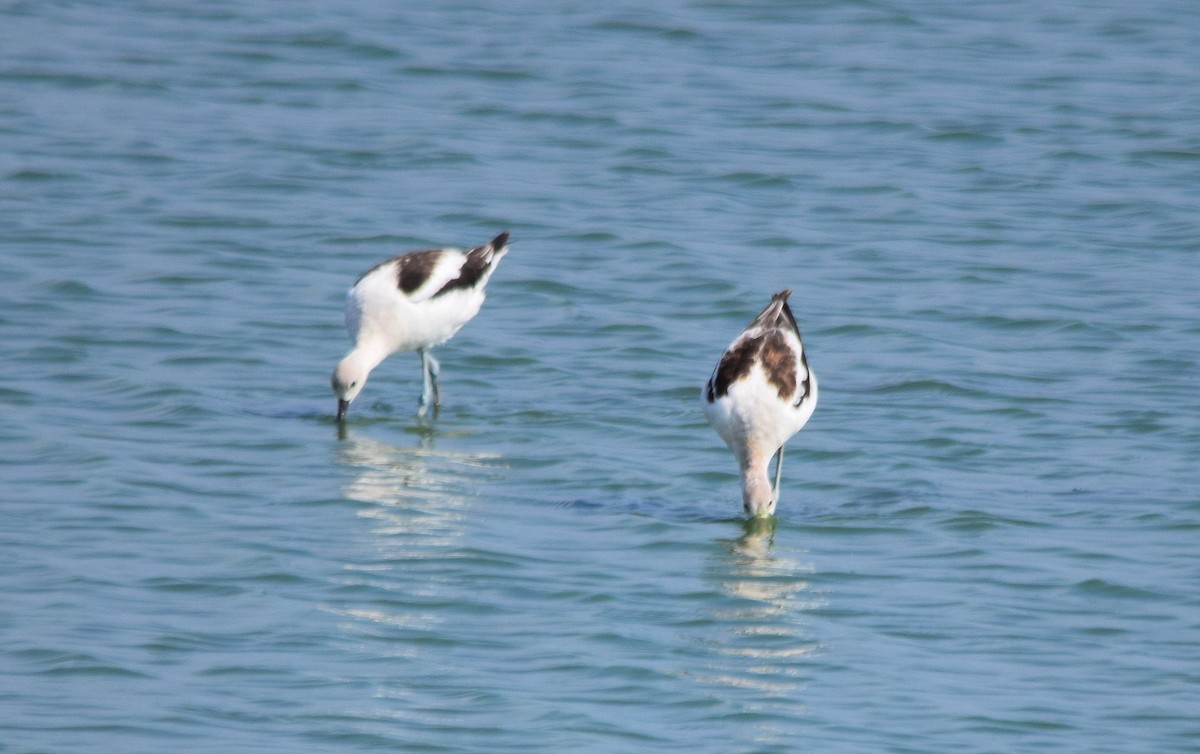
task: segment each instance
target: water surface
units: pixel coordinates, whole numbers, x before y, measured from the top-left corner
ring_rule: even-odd
[[[293,3],[121,4],[7,2],[0,11],[0,553],[0,751],[179,751],[1200,752],[1200,601],[1197,395],[1200,25],[1190,3],[671,2],[665,4]],[[436,420],[417,419],[418,358],[401,354],[377,370],[339,433],[327,376],[348,345],[340,322],[343,291],[363,269],[406,248],[478,244],[507,228],[514,238],[481,315],[440,351],[445,406]],[[812,422],[789,446],[780,515],[770,526],[743,523],[734,460],[702,419],[698,392],[724,346],[780,288],[788,286],[823,393]]]

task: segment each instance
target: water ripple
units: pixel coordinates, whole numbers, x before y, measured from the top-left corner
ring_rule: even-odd
[[[929,750],[1184,751],[1195,740],[1196,628],[1195,363],[1196,109],[1179,106],[1200,72],[1195,25],[1174,5],[900,7],[878,2],[688,2],[656,7],[476,3],[273,7],[265,3],[107,6],[16,1],[1,7],[0,287],[0,464],[6,745],[23,751],[160,750],[653,751]],[[480,315],[440,349],[444,404],[436,420],[416,418],[417,357],[400,354],[379,366],[347,426],[335,427],[327,375],[347,346],[340,319],[345,286],[372,263],[410,248],[477,243],[504,228],[515,238]],[[736,461],[702,419],[699,389],[725,346],[779,288],[788,287],[822,387],[822,406],[788,448],[779,518],[768,528],[742,524]]]

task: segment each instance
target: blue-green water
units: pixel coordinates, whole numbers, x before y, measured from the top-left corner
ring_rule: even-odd
[[[711,2],[619,3],[17,2],[0,3],[0,752],[1198,752],[1200,712],[1200,369],[1200,14],[1191,2]],[[348,346],[340,319],[344,290],[364,268],[402,250],[434,244],[474,245],[507,228],[515,239],[480,316],[440,351],[445,407],[435,422],[417,420],[418,358],[402,354],[377,370],[340,436],[327,376]],[[701,417],[699,390],[724,346],[768,299],[788,286],[823,393],[813,421],[791,442],[775,528],[744,526],[733,459]]]

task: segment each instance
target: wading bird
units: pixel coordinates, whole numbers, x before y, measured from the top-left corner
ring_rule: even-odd
[[[488,243],[465,252],[450,248],[414,251],[386,260],[364,273],[348,291],[345,309],[346,328],[355,346],[336,366],[331,382],[337,401],[337,420],[342,422],[349,406],[362,389],[371,371],[390,354],[416,350],[422,359],[423,387],[418,413],[423,415],[430,405],[440,406],[439,365],[429,350],[446,341],[477,314],[485,298],[485,287],[498,262],[506,253],[509,234],[505,231]]]
[[[808,365],[799,328],[787,302],[792,291],[786,289],[773,295],[770,302],[725,351],[702,392],[706,418],[737,457],[741,478],[744,508],[750,516],[769,516],[774,513],[779,495],[784,444],[807,423],[816,406],[818,394],[817,378]],[[774,486],[769,481],[768,466],[772,453],[776,456]]]

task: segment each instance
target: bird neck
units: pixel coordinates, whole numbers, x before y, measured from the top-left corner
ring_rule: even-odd
[[[370,339],[358,342],[355,346],[346,356],[343,361],[352,361],[367,374],[377,366],[389,355],[390,351],[375,339]]]
[[[748,457],[741,470],[741,474],[744,508],[748,514],[756,517],[771,515],[775,507],[774,492],[768,474],[766,460],[753,457]]]

